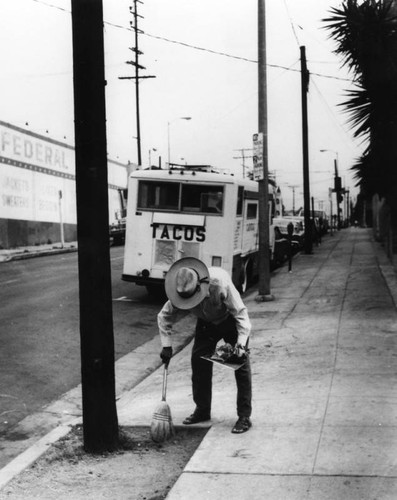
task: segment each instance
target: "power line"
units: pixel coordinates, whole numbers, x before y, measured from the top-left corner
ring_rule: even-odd
[[[71,11],[67,9],[51,4],[48,3],[41,0],[31,0],[37,3],[42,4],[55,9],[71,14]]]
[[[296,32],[295,27],[290,14],[287,2],[287,0],[284,0],[284,4],[291,26],[297,44],[299,48],[301,44],[300,43]]]
[[[246,57],[237,56],[223,52],[221,52],[206,48],[193,45],[187,43],[174,40],[159,36],[154,35],[147,33],[144,34],[147,36],[156,39],[183,46],[197,50],[223,56],[226,57],[253,63],[258,63],[258,61],[256,60],[245,58]]]
[[[257,60],[247,58],[202,47],[156,35],[145,32],[142,35],[155,39],[197,50],[238,60],[258,64]],[[318,73],[310,73],[320,77],[342,81],[351,82],[351,79]],[[51,8],[54,8],[67,13],[71,13],[70,10],[65,9],[43,1],[44,0],[31,0],[33,1]],[[134,31],[131,28],[104,20],[104,25],[128,31]],[[295,69],[281,65],[267,63],[266,66],[289,71],[300,72],[300,69]]]
[[[345,130],[337,119],[331,107],[328,103],[315,81],[313,79],[312,83],[319,96],[326,108],[329,113],[340,131],[344,134],[342,134],[343,139],[346,143],[351,149],[351,138],[346,130]],[[349,141],[346,139],[349,138]]]
[[[279,73],[275,78],[269,79],[268,83],[269,87],[271,85],[273,85],[274,81],[279,79],[280,78],[288,71],[292,70],[294,66],[298,63],[299,63],[299,59],[298,58],[295,62],[288,67],[285,67],[283,72]],[[295,70],[298,71],[300,70]]]
[[[152,38],[157,39],[178,45],[206,52],[213,54],[253,63],[258,64],[257,60],[250,59],[239,56],[237,56],[223,52],[221,52],[206,48],[193,45],[187,43],[169,39],[167,38],[154,35],[147,33],[143,34]],[[267,66],[279,69],[290,71],[299,72],[300,74],[300,69],[293,69],[293,68],[281,65],[267,63]],[[317,76],[350,82],[350,79],[317,73],[310,73]],[[112,25],[112,26],[121,28],[120,26]],[[123,29],[129,29],[128,27]]]
[[[233,156],[233,159],[242,159],[243,174],[243,178],[247,177],[246,176],[246,164],[244,160],[255,157],[252,155],[246,155],[246,152],[251,152],[254,150],[251,148],[243,148],[239,149],[235,149],[234,151],[238,151],[242,155],[238,156]]]

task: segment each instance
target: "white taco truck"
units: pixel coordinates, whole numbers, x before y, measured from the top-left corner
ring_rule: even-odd
[[[257,182],[211,171],[211,167],[203,166],[190,167],[186,166],[167,170],[141,170],[133,172],[129,177],[126,233],[124,263],[122,279],[147,287],[149,292],[154,292],[162,286],[169,267],[177,260],[183,257],[195,257],[201,260],[208,266],[220,266],[230,273],[235,284],[241,291],[245,291],[248,281],[257,274],[258,256],[258,186]],[[278,214],[282,205],[279,190],[269,183],[270,250],[271,259],[275,259],[275,244],[274,229],[271,223],[274,216]]]

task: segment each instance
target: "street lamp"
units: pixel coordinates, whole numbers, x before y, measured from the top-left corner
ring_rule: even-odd
[[[331,152],[335,154],[334,164],[335,174],[334,187],[334,191],[336,194],[336,198],[337,204],[336,202],[337,210],[337,221],[338,229],[341,229],[340,211],[340,207],[339,206],[343,198],[342,196],[342,192],[341,179],[338,173],[338,152],[333,150],[325,149],[321,149],[320,152]]]
[[[335,154],[334,164],[335,174],[335,178],[339,177],[338,176],[338,163],[339,165],[338,153],[337,151],[326,149],[320,149],[320,152],[331,152]]]
[[[189,121],[193,118],[186,116],[188,117],[180,117],[176,118],[167,124],[168,140],[168,166],[170,169],[170,160],[171,156],[170,151],[170,125],[174,122],[178,120],[184,120]]]
[[[336,156],[337,161],[338,159],[338,151],[327,149],[320,149],[320,152],[331,152],[335,154]]]

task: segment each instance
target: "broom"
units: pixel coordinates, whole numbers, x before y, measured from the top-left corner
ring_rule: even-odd
[[[159,443],[163,442],[173,436],[175,432],[174,427],[172,422],[172,418],[170,408],[166,401],[167,373],[168,375],[168,365],[164,364],[163,380],[162,393],[162,400],[156,408],[153,414],[150,432],[152,440]]]

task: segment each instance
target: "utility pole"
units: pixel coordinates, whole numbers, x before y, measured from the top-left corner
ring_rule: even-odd
[[[338,155],[334,160],[335,177],[334,178],[334,190],[336,194],[336,198],[337,218],[337,222],[338,230],[342,229],[341,228],[340,206],[340,204],[343,200],[341,177],[339,176],[338,167]]]
[[[259,199],[259,273],[258,294],[255,300],[259,302],[275,300],[270,290],[270,241],[269,234],[270,230],[269,215],[268,174],[268,142],[267,119],[267,98],[266,45],[266,21],[265,0],[258,0],[258,129],[259,133],[262,137],[261,145],[262,151],[262,170],[260,178],[258,179]]]
[[[65,247],[64,246],[65,241],[64,238],[64,229],[62,211],[62,190],[59,190],[58,193],[58,202],[59,210],[60,226],[60,230],[61,248]]]
[[[245,160],[249,158],[253,158],[253,156],[252,155],[248,156],[246,156],[245,152],[251,151],[252,153],[252,148],[241,148],[243,149],[239,149],[233,150],[240,152],[241,156],[234,156],[233,159],[242,159],[243,174],[243,178],[247,177],[246,176],[246,169]]]
[[[300,186],[296,185],[288,185],[288,187],[290,187],[292,189],[293,197],[292,205],[293,215],[295,215],[295,189]]]
[[[137,149],[137,157],[138,165],[142,167],[141,142],[140,119],[140,108],[139,85],[139,80],[146,78],[155,78],[155,76],[148,76],[150,75],[140,76],[139,73],[139,69],[145,70],[146,68],[139,64],[139,56],[143,54],[139,49],[138,44],[138,33],[145,33],[138,28],[138,18],[142,18],[144,17],[138,14],[137,5],[138,3],[143,4],[140,0],[134,0],[134,11],[130,6],[130,11],[134,17],[134,21],[129,22],[136,35],[134,35],[135,41],[135,46],[129,49],[135,53],[135,61],[127,61],[126,63],[135,66],[135,76],[123,77],[119,77],[119,79],[135,80],[136,115]]]
[[[350,204],[350,189],[346,189],[347,200],[346,203],[346,213],[347,223],[349,227],[351,225],[350,222],[351,209]]]
[[[306,254],[312,254],[312,231],[310,213],[310,194],[309,171],[308,137],[308,127],[307,104],[307,96],[309,81],[309,73],[307,69],[305,46],[300,46],[301,64],[301,87],[302,109],[302,140],[303,162],[303,176],[304,198],[304,212],[305,236],[304,248]]]
[[[114,344],[108,222],[108,189],[105,88],[103,20],[102,0],[72,0],[73,69],[74,97],[77,217],[81,360],[84,446],[86,451],[96,453],[115,450],[118,444],[118,422],[116,406]]]

